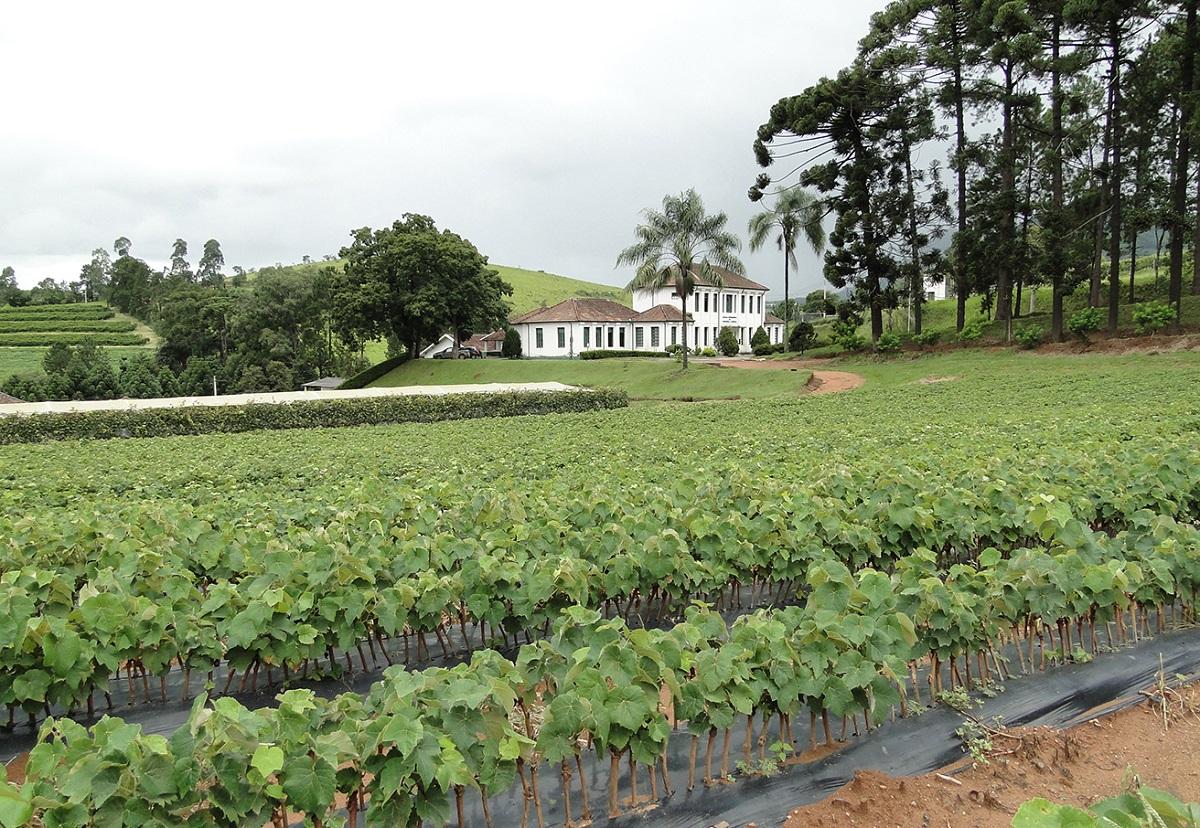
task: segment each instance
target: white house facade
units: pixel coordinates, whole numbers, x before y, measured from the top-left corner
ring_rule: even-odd
[[[948,296],[946,279],[934,282],[926,278],[924,281],[924,301],[945,300]]]
[[[750,341],[758,327],[764,327],[772,344],[784,341],[783,323],[768,314],[766,308],[767,287],[742,276],[720,268],[711,268],[721,276],[722,286],[718,287],[699,277],[694,277],[694,292],[688,299],[689,329],[689,346],[696,350],[714,346],[721,327],[731,327],[737,335],[741,352],[751,351]],[[679,312],[682,308],[682,301],[673,281],[659,288],[633,291],[633,309],[640,312],[663,303]]]
[[[518,316],[510,322],[521,336],[523,354],[532,357],[574,357],[586,351],[599,349],[662,352],[671,346],[684,343],[682,303],[672,283],[655,290],[640,290],[633,292],[633,308],[606,299],[574,298]],[[742,353],[751,352],[751,340],[758,327],[764,327],[772,343],[783,342],[783,322],[765,311],[766,287],[738,275],[721,270],[724,285],[720,288],[698,279],[694,294],[689,299],[688,346],[694,350],[715,346],[720,327],[730,327],[735,331]]]

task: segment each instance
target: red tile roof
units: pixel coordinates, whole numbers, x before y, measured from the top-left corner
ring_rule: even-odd
[[[501,342],[505,339],[506,331],[502,328],[493,331],[480,337],[482,341],[486,342],[499,341]]]
[[[22,403],[23,401],[10,395],[0,392],[0,404],[15,404]]]
[[[779,325],[784,324],[784,320],[778,317],[771,313],[766,313],[766,324]]]
[[[710,270],[721,278],[724,288],[767,291],[767,287],[745,277],[723,268],[710,265]],[[711,282],[702,278],[697,271],[693,269],[695,283],[702,286],[715,287]],[[675,286],[675,278],[673,277],[666,284]]]
[[[536,309],[512,319],[511,324],[566,322],[622,322],[631,320],[636,314],[632,309],[613,301],[599,298],[570,298],[550,307]]]
[[[682,314],[679,308],[669,304],[659,304],[633,317],[635,322],[660,322],[664,321],[677,322],[682,320]]]

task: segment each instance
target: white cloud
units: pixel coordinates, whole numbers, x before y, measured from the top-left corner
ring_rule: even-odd
[[[179,235],[197,252],[206,238],[220,238],[229,265],[255,266],[335,252],[355,226],[386,224],[404,212],[423,212],[473,240],[493,261],[619,284],[629,276],[612,268],[616,252],[629,241],[640,210],[657,204],[664,194],[693,186],[741,232],[754,209],[744,194],[757,172],[749,147],[772,102],[843,66],[880,2],[614,2],[592,5],[542,1],[501,4],[483,1],[438,3],[95,3],[23,4],[7,10],[0,55],[7,76],[0,178],[0,264],[14,264],[21,282],[73,277],[91,249],[126,234],[138,255],[161,262]],[[745,256],[753,277],[781,288],[779,255],[772,250]],[[819,263],[804,254],[795,292],[819,284]]]

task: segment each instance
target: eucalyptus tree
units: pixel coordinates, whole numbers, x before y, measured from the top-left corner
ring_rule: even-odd
[[[726,229],[727,217],[723,211],[709,215],[699,194],[692,188],[676,196],[668,195],[663,198],[661,211],[650,209],[643,211],[643,221],[635,230],[636,242],[618,253],[617,266],[635,266],[636,273],[629,285],[630,290],[660,288],[673,282],[681,300],[683,343],[682,357],[684,370],[688,365],[687,330],[688,312],[687,303],[699,279],[718,288],[725,286],[718,267],[740,275],[746,270],[737,255],[741,247],[739,239]]]
[[[765,168],[782,158],[801,156],[799,184],[816,188],[837,218],[825,256],[824,275],[836,287],[854,286],[859,301],[870,309],[873,341],[882,334],[886,288],[898,278],[898,267],[886,246],[902,235],[902,222],[896,211],[881,209],[898,180],[902,180],[903,160],[892,130],[895,109],[910,84],[898,76],[891,52],[876,60],[859,59],[832,78],[825,77],[798,95],[781,99],[771,108],[769,120],[760,127],[753,147],[758,163]],[[751,200],[761,198],[772,179],[764,172],[751,189]]]
[[[223,284],[224,278],[221,270],[225,262],[219,241],[215,239],[210,239],[205,242],[197,270],[197,276],[201,284],[217,286]]]
[[[782,306],[784,314],[785,338],[790,325],[792,304],[789,298],[790,268],[798,265],[795,252],[799,237],[803,236],[814,253],[821,255],[825,245],[825,233],[823,225],[824,211],[822,202],[809,192],[798,186],[792,186],[781,191],[773,207],[752,217],[749,223],[749,243],[751,251],[756,251],[764,245],[770,235],[774,234],[777,247],[784,255],[784,301]]]

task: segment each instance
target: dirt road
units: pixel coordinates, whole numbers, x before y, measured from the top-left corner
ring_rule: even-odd
[[[851,372],[821,370],[813,367],[813,363],[800,360],[759,360],[734,358],[728,359],[712,360],[716,364],[727,367],[756,370],[810,370],[813,374],[807,386],[811,393],[819,394],[843,392],[860,387],[864,382],[864,377]]]

